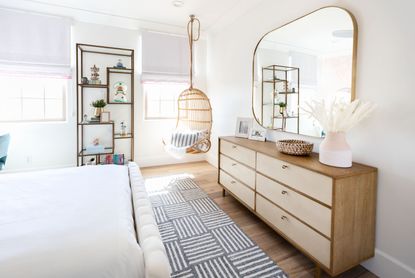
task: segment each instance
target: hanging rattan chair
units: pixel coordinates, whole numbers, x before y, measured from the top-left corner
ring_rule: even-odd
[[[169,139],[170,141],[168,145],[164,142],[168,140],[163,140],[164,145],[169,147],[170,152],[175,150],[179,152],[183,152],[192,154],[201,153],[205,153],[210,150],[211,144],[210,139],[212,124],[212,109],[208,98],[205,93],[200,90],[193,87],[193,43],[199,39],[200,35],[200,21],[191,14],[187,27],[189,39],[190,55],[190,87],[181,93],[178,98],[178,113],[177,117],[176,128]],[[195,39],[193,32],[195,22],[197,25],[197,31],[198,33]]]

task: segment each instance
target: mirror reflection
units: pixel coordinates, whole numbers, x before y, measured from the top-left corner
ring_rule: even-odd
[[[343,9],[335,7],[328,7],[316,11],[268,33],[259,42],[255,51],[253,63],[253,92],[252,99],[254,116],[260,125],[266,128],[319,137],[324,136],[324,131],[318,123],[304,114],[300,108],[304,103],[319,99],[326,99],[341,98],[350,102],[354,97],[355,43],[357,33],[355,22],[350,13]]]

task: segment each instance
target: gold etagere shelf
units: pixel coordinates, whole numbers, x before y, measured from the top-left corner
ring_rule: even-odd
[[[76,78],[77,86],[76,93],[77,105],[77,166],[85,165],[87,158],[95,158],[96,165],[101,163],[101,157],[110,154],[114,154],[116,147],[116,140],[123,139],[130,140],[130,150],[129,159],[133,161],[134,155],[134,50],[132,49],[86,44],[76,43]],[[130,130],[125,136],[115,132],[115,126],[114,121],[106,122],[84,122],[84,99],[85,89],[106,89],[106,101],[108,106],[115,105],[124,105],[130,107],[130,112],[128,117],[130,118]],[[106,80],[107,84],[82,84],[81,79],[87,75],[84,72],[85,55],[94,54],[98,56],[96,57],[109,55],[118,58],[128,59],[130,67],[116,67],[113,65],[106,66]],[[87,152],[85,144],[85,129],[89,126],[110,126],[111,130],[110,134],[112,146],[105,146],[103,151],[95,152]],[[110,96],[110,74],[126,74],[130,76],[130,100],[127,102],[112,102]],[[87,64],[88,67],[93,65]]]
[[[262,125],[265,121],[264,116],[264,106],[271,106],[271,128],[279,130],[286,131],[286,126],[287,120],[296,120],[296,131],[299,132],[299,126],[300,122],[299,113],[300,91],[300,72],[299,68],[295,67],[279,65],[270,65],[262,68],[262,78],[261,95],[262,111],[261,115]],[[290,96],[297,96],[295,106],[292,110],[295,114],[287,114],[287,107],[294,105],[290,101]],[[271,92],[271,102],[266,102],[265,94]],[[285,103],[285,108],[281,108],[280,103],[281,102]]]

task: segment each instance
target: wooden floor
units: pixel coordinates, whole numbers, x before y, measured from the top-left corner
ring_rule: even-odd
[[[228,195],[222,198],[222,189],[217,182],[217,169],[206,162],[199,162],[195,163],[181,164],[157,167],[143,168],[141,170],[145,178],[164,176],[181,173],[185,173],[193,175],[195,181],[220,207],[224,211],[233,219],[236,224],[272,258],[291,278],[301,277],[314,277],[314,264],[275,232],[255,216],[247,209],[232,197]],[[346,278],[364,278],[377,277],[360,265],[337,277]],[[325,274],[321,277],[331,277]]]

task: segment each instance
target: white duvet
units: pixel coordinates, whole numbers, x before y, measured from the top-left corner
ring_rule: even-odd
[[[0,278],[38,278],[59,277],[83,278],[108,277],[133,278],[143,277],[144,270],[142,252],[135,238],[128,170],[125,166],[108,165],[73,168],[14,174],[0,174]]]

